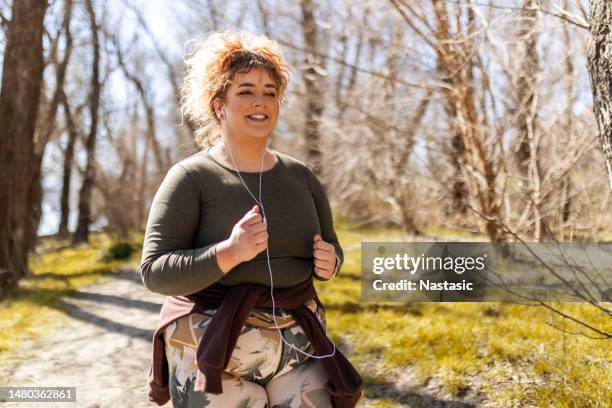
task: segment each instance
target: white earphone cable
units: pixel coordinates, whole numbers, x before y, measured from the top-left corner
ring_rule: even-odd
[[[334,356],[336,351],[335,343],[329,339],[333,347],[333,350],[331,354],[321,356],[317,356],[304,351],[287,342],[284,337],[280,328],[276,320],[275,309],[275,302],[273,294],[273,275],[271,269],[270,259],[268,247],[266,245],[266,254],[270,280],[270,294],[272,302],[272,316],[277,330],[283,343],[289,347],[306,356],[317,359],[329,358]],[[262,180],[263,166],[266,150],[267,152],[267,145],[264,150],[262,157],[259,178],[259,201],[255,196],[244,181],[234,160],[229,142],[226,137],[227,147],[233,166],[246,190],[260,207],[262,211],[263,219],[264,222],[267,226],[267,218],[266,216],[262,198]]]

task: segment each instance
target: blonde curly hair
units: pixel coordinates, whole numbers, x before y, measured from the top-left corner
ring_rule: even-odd
[[[214,108],[214,101],[218,98],[224,101],[225,94],[236,74],[249,72],[253,68],[260,67],[266,69],[277,84],[277,94],[281,103],[285,101],[286,89],[291,77],[291,69],[284,59],[277,42],[271,40],[263,35],[254,35],[246,33],[216,32],[211,34],[203,41],[197,43],[195,48],[185,60],[186,68],[186,73],[181,91],[181,104],[182,114],[190,120],[196,127],[194,138],[195,144],[202,150],[215,144],[221,136],[220,120],[216,116]]]

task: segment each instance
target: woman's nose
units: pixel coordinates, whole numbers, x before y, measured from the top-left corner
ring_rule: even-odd
[[[263,106],[267,107],[267,102],[265,98],[265,96],[258,96],[254,98],[253,105],[256,106],[260,107]]]

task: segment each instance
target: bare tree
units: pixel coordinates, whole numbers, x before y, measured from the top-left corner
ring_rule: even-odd
[[[0,297],[4,296],[5,289],[14,284],[27,273],[28,228],[30,215],[28,211],[28,193],[32,180],[32,170],[30,164],[34,157],[34,138],[36,119],[38,114],[43,70],[43,20],[48,4],[43,0],[19,0],[12,3],[12,19],[9,26],[5,51],[0,99],[0,181],[0,219],[3,220],[0,227]]]
[[[575,71],[573,59],[571,56],[571,42],[568,24],[563,24],[563,42],[566,50],[565,67],[567,105],[565,119],[567,131],[571,134],[575,134],[575,125],[573,109],[576,97],[574,84],[575,80],[574,75]],[[572,193],[572,189],[571,176],[568,174],[562,178],[560,190],[560,204],[562,209],[558,217],[557,225],[558,229],[559,239],[563,241],[564,227],[569,220],[571,211]],[[565,0],[564,8],[568,9],[568,0]]]
[[[146,117],[147,128],[146,132],[147,144],[152,146],[154,155],[157,172],[157,176],[161,177],[166,171],[169,158],[164,157],[164,153],[162,147],[159,142],[157,136],[156,123],[155,119],[156,115],[153,100],[152,90],[146,86],[146,79],[134,72],[130,71],[124,58],[120,43],[115,38],[113,42],[115,45],[116,53],[119,64],[125,76],[134,86],[139,96],[145,111]]]
[[[140,26],[150,40],[156,53],[162,62],[166,66],[168,78],[171,85],[177,108],[180,108],[181,102],[179,76],[177,72],[178,67],[176,63],[172,62],[166,51],[160,46],[160,44],[143,15],[141,10],[132,4],[126,1],[126,5],[132,10],[136,17]],[[196,126],[190,119],[184,118],[190,137],[195,133]],[[213,18],[214,14],[211,10],[211,18],[216,22],[216,17]]]
[[[501,216],[500,210],[501,204],[496,189],[497,170],[494,157],[486,148],[486,137],[477,108],[474,74],[474,57],[477,52],[476,41],[476,23],[474,10],[471,5],[467,7],[467,16],[463,16],[463,9],[460,5],[455,8],[456,18],[455,36],[451,33],[449,12],[445,2],[438,0],[432,0],[436,26],[434,34],[436,41],[437,67],[440,77],[445,84],[442,91],[445,99],[444,106],[452,133],[451,150],[451,160],[456,171],[452,189],[454,205],[459,212],[465,211],[468,201],[467,180],[471,181],[474,195],[483,215],[486,233],[492,242],[497,242],[503,239],[500,228]],[[466,21],[466,33],[462,32],[461,21]]]
[[[80,191],[79,198],[77,227],[73,236],[72,244],[77,244],[89,241],[89,228],[91,221],[91,198],[93,186],[95,181],[96,161],[95,153],[96,149],[96,143],[101,89],[100,74],[100,51],[99,30],[94,7],[93,0],[86,0],[85,3],[89,19],[92,37],[92,45],[93,55],[90,102],[89,106],[90,110],[90,127],[88,136],[86,142],[87,163]]]
[[[422,235],[415,219],[416,207],[415,193],[416,189],[411,172],[410,160],[417,138],[417,134],[430,103],[432,92],[427,90],[421,100],[407,101],[402,97],[403,93],[399,90],[397,81],[404,58],[409,58],[401,51],[405,30],[400,21],[390,25],[391,29],[391,43],[385,48],[386,56],[386,70],[388,78],[384,80],[381,87],[372,87],[376,90],[383,89],[383,94],[377,98],[373,95],[366,114],[367,122],[372,134],[371,138],[376,158],[372,166],[363,165],[374,184],[375,195],[383,202],[387,203],[395,210],[405,231],[412,235]],[[382,105],[384,109],[376,109],[377,105]]]
[[[301,0],[300,3],[302,14],[302,29],[304,38],[305,58],[306,67],[303,73],[305,88],[305,112],[304,135],[307,148],[307,159],[316,173],[320,174],[321,170],[320,129],[319,125],[322,117],[324,104],[323,99],[324,95],[323,88],[323,77],[321,74],[325,69],[325,60],[319,57],[318,32],[314,12],[314,5],[312,0]]]
[[[525,0],[521,9],[521,23],[517,34],[519,43],[522,49],[522,60],[515,83],[517,106],[516,110],[519,144],[518,142],[517,159],[519,172],[524,189],[525,201],[530,204],[525,207],[531,210],[531,215],[527,216],[533,229],[533,238],[538,241],[542,240],[543,226],[543,215],[541,211],[542,202],[541,181],[541,175],[542,171],[538,153],[539,143],[541,134],[538,115],[539,103],[539,80],[540,70],[537,51],[538,34],[540,29],[539,13],[540,5],[540,0]]]
[[[68,67],[72,51],[72,36],[70,30],[73,4],[72,0],[65,0],[64,7],[64,11],[62,24],[54,43],[59,42],[59,36],[63,33],[65,39],[64,46],[64,54],[61,60],[57,61],[57,46],[54,46],[54,51],[52,54],[51,63],[55,69],[55,89],[52,97],[47,106],[46,112],[42,116],[43,118],[40,124],[35,141],[35,155],[32,165],[34,174],[32,179],[32,183],[29,188],[29,201],[30,213],[32,214],[29,233],[32,246],[36,242],[37,232],[41,216],[41,210],[43,197],[43,193],[41,173],[41,167],[46,147],[52,135],[56,129],[56,121],[57,111],[64,93],[64,86]]]
[[[118,165],[108,171],[98,171],[96,179],[96,191],[104,199],[97,202],[97,208],[98,214],[103,214],[108,220],[107,230],[121,239],[128,239],[131,232],[142,227],[146,221],[143,212],[145,205],[141,192],[144,188],[135,189],[132,183],[125,183],[124,180],[137,180],[137,161],[135,145],[141,134],[138,124],[138,102],[134,103],[133,114],[128,114],[132,120],[128,123],[127,128],[119,127],[121,137],[117,137],[110,123],[110,115],[102,110],[102,120],[106,135],[115,148],[119,161]],[[143,181],[136,183],[148,185],[146,176]]]
[[[64,153],[64,158],[62,180],[62,188],[60,202],[60,223],[58,233],[58,237],[67,237],[69,234],[68,224],[70,209],[69,203],[75,148],[76,142],[80,137],[81,131],[77,124],[76,117],[80,116],[80,112],[85,107],[85,103],[81,105],[73,112],[64,91],[61,95],[61,101],[64,113],[68,137],[68,141]]]
[[[364,44],[364,36],[367,31],[368,18],[369,10],[367,4],[363,12],[363,18],[362,22],[364,26],[364,30],[359,30],[354,46],[352,63],[347,63],[347,57],[349,46],[348,36],[345,34],[341,37],[342,49],[341,60],[344,62],[340,64],[340,68],[336,82],[335,100],[338,110],[338,122],[339,126],[343,126],[343,118],[349,104],[347,101],[353,99],[355,93],[355,89],[358,69]],[[341,86],[347,68],[349,70],[349,74],[347,82],[345,86]],[[349,9],[349,18],[351,17],[350,6]]]
[[[612,50],[609,45],[612,41],[612,4],[607,0],[590,0],[590,29],[592,36],[592,41],[589,47],[588,62],[594,105],[594,111],[599,128],[600,140],[608,172],[609,184],[612,190],[612,86]]]

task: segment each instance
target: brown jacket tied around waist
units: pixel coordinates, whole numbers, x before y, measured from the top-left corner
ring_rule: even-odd
[[[202,313],[206,310],[217,309],[207,328],[197,348],[196,357],[198,368],[195,390],[203,392],[218,394],[222,392],[221,374],[227,366],[245,321],[254,307],[272,307],[269,287],[259,284],[247,284],[232,286],[226,286],[216,283],[199,292],[185,296],[174,296],[166,297],[160,313],[159,323],[153,336],[153,355],[149,375],[149,400],[163,406],[170,398],[169,391],[169,367],[165,353],[164,328],[178,318],[193,313]],[[297,323],[301,326],[314,348],[316,355],[327,355],[333,353],[333,345],[326,335],[323,327],[312,311],[304,305],[309,299],[314,299],[320,304],[312,279],[310,278],[300,284],[286,288],[274,290],[275,307],[287,309]],[[327,387],[332,397],[333,406],[339,408],[354,407],[361,395],[362,379],[356,370],[340,351],[336,349],[334,356],[321,359],[321,363],[329,378]]]

